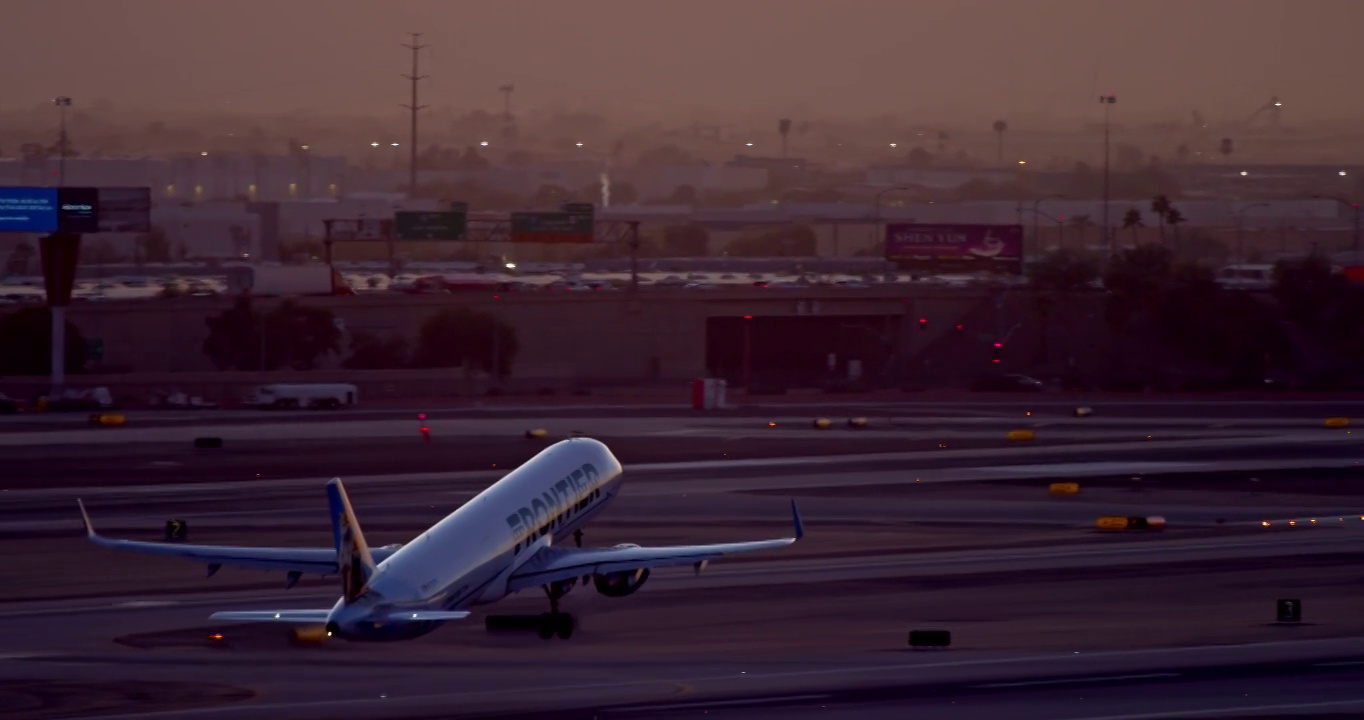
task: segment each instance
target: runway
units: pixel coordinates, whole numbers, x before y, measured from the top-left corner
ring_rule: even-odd
[[[35,480],[51,471],[56,486],[24,482],[0,493],[0,536],[13,582],[0,609],[0,706],[26,708],[17,717],[112,717],[158,709],[173,718],[347,718],[526,717],[552,709],[556,718],[781,717],[1103,718],[1285,704],[1298,687],[1320,688],[1322,708],[1357,709],[1350,688],[1364,665],[1364,617],[1357,612],[1364,531],[1356,472],[1362,454],[1352,435],[1277,419],[1227,433],[1196,416],[1168,439],[1031,444],[791,456],[776,441],[734,460],[725,433],[697,437],[681,458],[659,450],[661,421],[620,438],[645,461],[627,464],[626,492],[588,532],[587,544],[719,542],[789,534],[788,496],[800,501],[808,536],[787,550],[711,565],[705,572],[659,571],[635,596],[611,600],[579,587],[564,600],[582,622],[572,641],[488,635],[479,619],[487,612],[542,612],[544,598],[528,591],[411,644],[291,646],[280,628],[207,622],[213,610],[315,605],[335,600],[334,579],[309,579],[287,592],[281,576],[225,570],[210,580],[194,564],[110,553],[84,542],[72,497],[81,492],[100,530],[112,536],[156,539],[167,516],[188,519],[191,542],[329,546],[322,480],[343,474],[372,544],[405,541],[495,479],[503,467],[360,475],[334,469],[354,458],[417,454],[382,437],[331,445],[269,446],[251,458],[282,460],[262,477],[235,479],[198,471],[249,460],[228,454],[184,461],[179,476],[147,477],[145,465],[166,460],[157,444],[85,446],[30,467]],[[1104,514],[1160,514],[1170,521],[1164,533],[1095,533],[1094,517]],[[952,649],[910,652],[904,634],[915,627],[952,630]],[[1303,623],[1275,624],[1277,598],[1301,599]],[[801,431],[782,442],[824,448],[853,441],[853,432],[815,443]],[[1059,477],[1080,482],[1076,496],[1051,497],[1045,487]],[[519,440],[504,447],[513,466],[536,447]],[[1137,419],[1101,426],[1131,436],[1148,428]],[[995,433],[1013,420],[995,418],[963,432]],[[60,699],[39,688],[60,681]]]

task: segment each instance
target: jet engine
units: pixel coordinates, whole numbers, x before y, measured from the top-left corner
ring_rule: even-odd
[[[597,591],[602,595],[615,598],[627,596],[637,591],[645,583],[651,571],[647,568],[641,568],[636,570],[593,575],[593,580]]]

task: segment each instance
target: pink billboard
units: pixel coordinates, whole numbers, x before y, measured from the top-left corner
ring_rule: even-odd
[[[915,268],[964,271],[979,270],[1011,272],[1021,273],[1023,253],[1023,230],[1021,225],[933,224],[891,223],[886,225],[885,246],[885,257],[902,265]]]

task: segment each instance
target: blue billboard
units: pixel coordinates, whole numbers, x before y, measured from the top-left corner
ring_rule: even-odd
[[[42,233],[61,232],[81,234],[94,233],[144,233],[150,231],[150,190],[146,188],[34,187],[0,187],[0,233]]]
[[[59,204],[57,188],[7,187],[0,189],[0,232],[27,233],[54,232],[58,226],[58,208]]]

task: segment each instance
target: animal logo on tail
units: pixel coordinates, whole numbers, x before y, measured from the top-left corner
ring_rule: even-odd
[[[343,595],[346,603],[353,603],[365,593],[376,566],[343,486],[339,478],[330,481],[327,488],[332,518],[338,569],[341,578]]]

